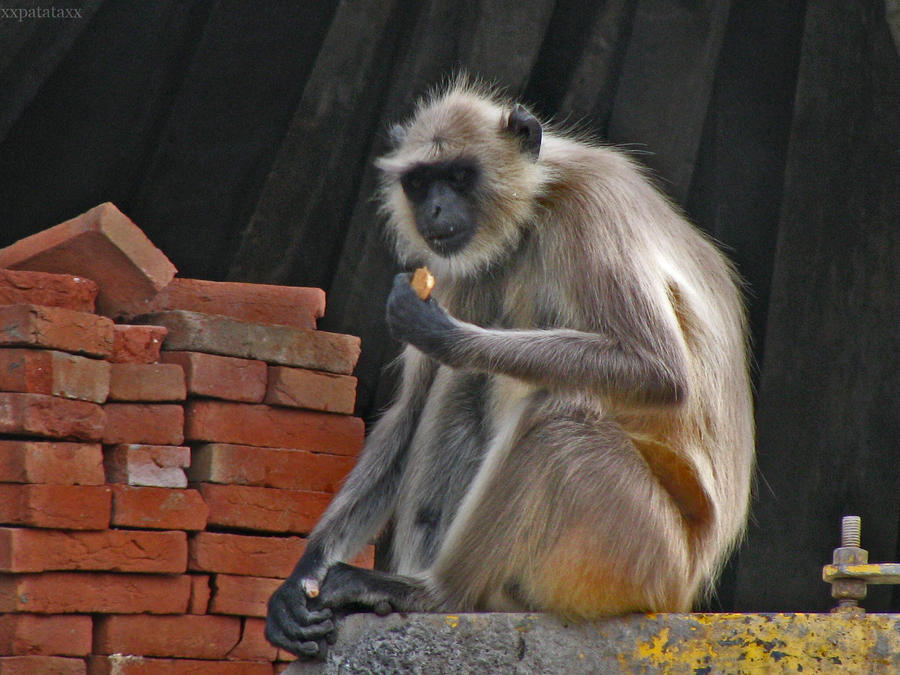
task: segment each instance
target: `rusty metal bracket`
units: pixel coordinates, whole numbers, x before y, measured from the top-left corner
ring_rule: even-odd
[[[838,600],[838,606],[831,611],[852,614],[864,614],[865,610],[858,603],[866,597],[868,584],[900,584],[900,563],[868,563],[868,550],[861,549],[861,519],[857,516],[846,516],[842,518],[841,537],[841,546],[833,550],[833,564],[823,566],[822,577],[824,581],[832,585],[832,597]]]

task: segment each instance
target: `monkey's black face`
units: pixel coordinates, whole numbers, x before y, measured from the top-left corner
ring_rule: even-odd
[[[478,165],[474,160],[456,160],[447,162],[415,165],[401,176],[401,184],[407,198],[413,206],[417,229],[428,245],[436,253],[445,257],[461,251],[471,240],[477,229],[477,205],[476,194],[481,175]]]

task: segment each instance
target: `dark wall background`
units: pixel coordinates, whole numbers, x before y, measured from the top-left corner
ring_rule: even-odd
[[[459,67],[497,81],[545,116],[576,123],[629,150],[653,169],[663,189],[726,248],[746,278],[757,365],[759,475],[751,527],[745,544],[727,570],[712,609],[751,611],[825,610],[832,603],[819,571],[837,544],[840,515],[862,515],[864,544],[873,561],[900,560],[900,65],[882,0],[479,0],[328,0],[249,2],[242,0],[85,0],[69,4],[56,0],[53,7],[78,9],[76,19],[0,19],[0,247],[110,199],[135,220],[187,277],[319,286],[328,291],[328,310],[321,327],[363,337],[358,412],[370,419],[388,398],[394,380],[383,369],[397,349],[383,330],[383,302],[394,270],[371,199],[375,177],[371,160],[385,149],[388,123],[407,114],[418,95]],[[871,589],[868,610],[900,610],[900,588]],[[18,8],[43,6],[20,0]]]

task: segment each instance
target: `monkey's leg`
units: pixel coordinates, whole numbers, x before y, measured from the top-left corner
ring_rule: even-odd
[[[542,610],[579,619],[633,611],[687,611],[697,585],[691,572],[689,544],[682,516],[617,423],[591,411],[547,400],[536,403],[521,416],[519,426],[504,443],[492,448],[445,541],[432,572],[434,585],[447,595],[447,605],[462,610]]]

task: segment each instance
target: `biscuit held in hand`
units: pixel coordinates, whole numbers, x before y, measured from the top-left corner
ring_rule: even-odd
[[[419,267],[414,273],[410,282],[411,285],[420,299],[424,301],[428,301],[435,284],[435,279],[431,274],[427,267]]]

